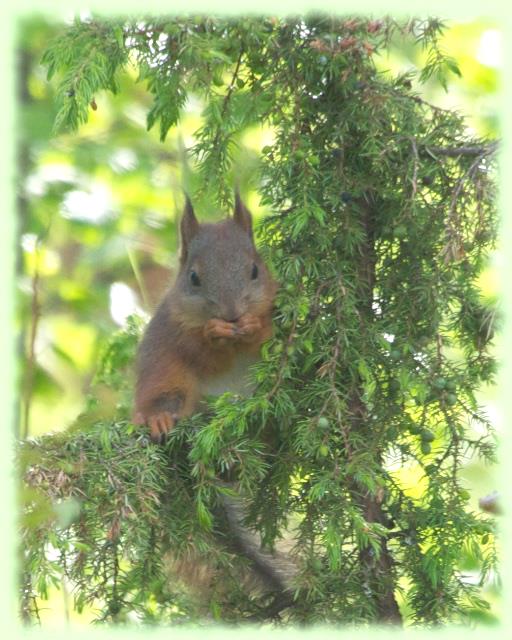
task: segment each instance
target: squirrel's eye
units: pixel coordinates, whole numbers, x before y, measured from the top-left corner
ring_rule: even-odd
[[[195,271],[191,271],[190,274],[190,278],[192,285],[197,287],[200,286],[200,280],[196,272]]]
[[[253,280],[257,279],[258,275],[258,268],[256,264],[253,264],[251,275],[251,279]]]

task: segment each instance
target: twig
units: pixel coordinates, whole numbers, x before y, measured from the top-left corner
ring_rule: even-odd
[[[221,113],[221,120],[225,117],[228,105],[232,95],[238,74],[242,58],[244,51],[243,46],[241,46],[239,54],[233,75],[229,86],[224,98]],[[216,148],[218,145],[221,133],[221,128],[220,125],[217,129],[215,137],[213,143],[213,148]]]
[[[239,71],[240,66],[244,51],[243,44],[241,47],[231,81],[227,91],[224,97],[221,113],[221,120],[223,120],[226,114],[227,108],[233,92],[235,86]],[[221,125],[218,125],[212,145],[212,148],[217,151],[217,155],[219,152],[219,144],[222,130]]]
[[[239,55],[237,60],[235,69],[227,92],[224,98],[222,111],[221,113],[222,117],[224,117],[227,107],[229,101],[231,97],[238,75],[240,66],[244,51],[243,44],[240,49]]]
[[[417,191],[417,181],[419,162],[419,156],[415,138],[411,136],[411,144],[414,156],[414,167],[412,181],[412,190],[411,201],[414,201]]]
[[[436,156],[456,157],[463,156],[476,156],[483,157],[492,154],[498,150],[500,143],[501,142],[497,140],[490,143],[479,145],[471,145],[456,147],[434,147],[428,146],[424,147],[423,151],[431,155]]]
[[[346,460],[350,462],[353,458],[353,454],[348,437],[348,430],[347,426],[343,424],[342,416],[339,409],[339,397],[340,393],[336,387],[336,371],[338,364],[338,360],[341,348],[341,331],[342,325],[341,314],[340,297],[337,295],[336,300],[335,312],[337,331],[337,335],[332,354],[329,360],[323,365],[324,371],[328,373],[331,392],[325,401],[319,413],[321,416],[326,408],[332,400],[338,423],[344,443],[346,455]],[[338,280],[338,285],[341,293],[346,296],[346,290],[342,282],[341,274]],[[319,291],[323,287],[319,287]]]
[[[446,235],[447,241],[442,251],[445,262],[455,259],[460,259],[464,254],[462,239],[462,233],[460,229],[460,220],[457,214],[457,202],[466,181],[474,175],[484,157],[490,153],[488,149],[484,148],[471,164],[468,170],[458,179],[452,194],[449,211],[446,222]]]
[[[448,114],[453,114],[449,109],[445,109],[431,103],[417,95],[402,92],[396,89],[389,89],[388,92],[398,98],[409,100],[428,107],[436,112]]]
[[[284,370],[288,360],[289,355],[288,350],[295,338],[295,331],[297,323],[297,314],[295,314],[292,323],[290,330],[280,363],[279,370],[276,380],[271,390],[267,395],[267,400],[269,400],[274,396],[280,385],[282,381],[284,374]]]
[[[296,337],[295,332],[298,320],[298,314],[296,308],[295,308],[292,322],[286,343],[286,345],[283,350],[279,367],[279,371],[275,382],[271,390],[267,395],[267,400],[270,400],[274,396],[282,381],[284,374],[284,369],[288,361],[289,356],[288,351]],[[301,267],[299,275],[299,292],[302,292],[303,286],[302,284],[303,268]]]

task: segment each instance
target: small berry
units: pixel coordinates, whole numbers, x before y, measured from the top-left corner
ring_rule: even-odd
[[[318,418],[318,422],[317,423],[319,428],[322,429],[326,429],[329,427],[329,423],[328,419],[323,416],[322,416]]]
[[[446,402],[448,405],[449,406],[454,406],[457,402],[457,397],[456,395],[452,393],[448,393],[446,396]]]
[[[392,379],[389,383],[389,390],[392,392],[396,392],[400,390],[401,386],[400,387],[400,382],[396,379]]]
[[[421,432],[421,438],[423,442],[432,442],[435,438],[435,436],[433,432],[427,429],[423,429]]]
[[[421,452],[425,455],[427,455],[431,453],[431,446],[429,442],[423,441],[422,441],[420,446],[421,450]]]
[[[329,448],[325,445],[321,445],[318,450],[318,455],[321,457],[326,457],[329,453]]]
[[[443,377],[439,377],[435,379],[434,378],[433,385],[434,387],[441,390],[445,388],[447,386],[447,382],[445,378]]]

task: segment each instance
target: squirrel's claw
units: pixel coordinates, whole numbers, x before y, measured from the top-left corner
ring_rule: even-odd
[[[167,433],[173,428],[176,422],[176,417],[169,412],[160,412],[162,413],[154,414],[147,419],[147,423],[150,428],[150,435],[152,442],[159,444],[163,444],[165,441]]]

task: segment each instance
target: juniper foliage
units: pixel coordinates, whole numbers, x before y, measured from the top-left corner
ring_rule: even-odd
[[[20,461],[26,482],[23,530],[23,609],[27,617],[37,615],[37,599],[64,576],[74,587],[75,607],[98,606],[101,620],[148,622],[274,620],[297,623],[467,622],[487,606],[480,589],[496,566],[492,519],[470,509],[459,471],[470,454],[494,462],[493,431],[474,397],[481,384],[492,381],[496,366],[490,354],[495,311],[482,301],[476,282],[495,241],[496,229],[492,164],[496,143],[469,137],[461,115],[427,104],[412,88],[413,74],[394,76],[376,71],[375,56],[387,49],[393,36],[414,41],[430,51],[419,80],[459,73],[455,61],[443,55],[438,43],[444,25],[438,20],[397,21],[314,15],[303,17],[150,17],[77,21],[48,47],[43,62],[60,83],[57,127],[74,129],[87,120],[90,103],[101,90],[116,91],[118,74],[133,64],[154,100],[146,118],[148,127],[158,126],[162,143],[191,94],[204,100],[203,121],[192,152],[203,193],[226,210],[232,205],[233,159],[246,127],[265,122],[273,127],[275,141],[261,150],[261,171],[251,179],[271,212],[258,228],[259,242],[281,285],[275,312],[275,337],[265,345],[262,362],[254,367],[255,395],[244,399],[227,394],[210,403],[211,413],[182,422],[163,448],[149,445],[146,432],[129,424],[130,388],[126,377],[140,330],[135,321],[112,342],[101,364],[89,409],[71,431],[22,443]],[[290,540],[297,568],[292,599],[279,606],[272,594],[245,589],[240,578],[248,562],[230,548],[226,524],[219,512],[220,476],[229,469],[247,501],[247,526],[255,528],[268,548],[283,536]],[[168,579],[164,559],[168,551],[181,557],[206,557],[216,566],[205,603]],[[479,566],[480,584],[465,580],[463,558],[469,552]],[[109,419],[102,404],[106,388],[119,394]],[[410,488],[399,471],[416,469],[419,485]]]

